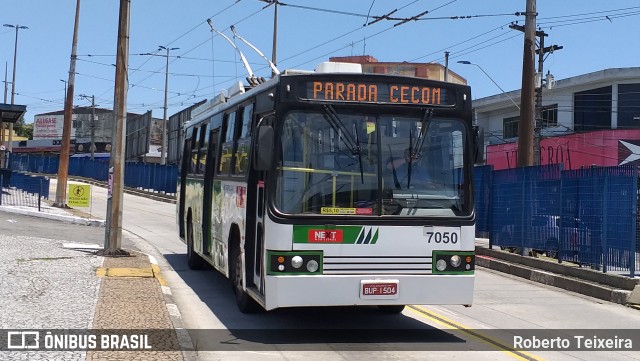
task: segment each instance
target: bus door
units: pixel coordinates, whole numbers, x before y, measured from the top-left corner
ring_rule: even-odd
[[[191,158],[191,143],[192,141],[190,132],[184,135],[185,139],[184,148],[181,156],[179,185],[178,194],[179,192],[178,201],[178,218],[179,236],[184,240],[186,240],[186,231],[185,233],[186,226],[185,213],[186,191],[186,176],[188,172]]]
[[[212,209],[214,200],[213,199],[214,177],[213,175],[215,171],[218,139],[220,131],[219,127],[211,130],[209,134],[205,169],[203,207],[203,238],[202,253],[211,257],[212,245],[212,240],[217,234],[214,228],[215,224],[213,218]]]
[[[249,283],[253,283],[260,293],[264,293],[265,258],[264,235],[264,222],[266,210],[266,202],[265,181],[267,178],[267,172],[251,170],[249,178],[247,190],[249,194],[247,196],[248,201],[247,208],[247,222],[248,235],[251,235],[251,239],[246,240],[245,250],[247,251],[247,274]],[[266,116],[268,117],[261,116],[255,117],[259,120],[257,124],[273,124],[273,115]],[[254,134],[256,134],[256,129],[254,126]]]

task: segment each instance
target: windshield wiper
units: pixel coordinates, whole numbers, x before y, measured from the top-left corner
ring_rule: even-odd
[[[362,150],[360,144],[359,133],[357,123],[355,126],[356,139],[354,140],[351,134],[339,117],[331,105],[324,105],[323,107],[325,111],[323,115],[338,135],[341,131],[345,136],[345,140],[349,140],[345,144],[350,152],[354,155],[358,155],[359,168],[361,173],[361,181],[364,185],[364,175],[362,161]]]
[[[412,133],[410,130],[409,139],[409,160],[408,169],[407,188],[410,188],[412,169],[412,160],[417,159],[417,155],[421,153],[424,143],[425,135],[427,131],[427,125],[433,116],[433,109],[426,109],[421,120],[421,127],[415,142],[415,145],[412,138]]]

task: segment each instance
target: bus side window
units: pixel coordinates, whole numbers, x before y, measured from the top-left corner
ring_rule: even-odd
[[[190,162],[188,174],[196,174],[197,172],[197,160],[198,144],[197,139],[198,141],[199,128],[194,128],[193,133],[191,140],[191,148],[189,151]]]
[[[251,143],[251,123],[253,115],[253,104],[249,104],[243,108],[242,113],[240,126],[237,143],[237,146],[235,154],[235,166],[233,174],[240,175],[246,174],[249,164],[249,159]]]
[[[218,174],[228,174],[231,169],[233,159],[234,143],[234,135],[236,126],[236,111],[226,114],[224,120],[224,128],[223,132],[224,136],[223,142],[221,148],[220,163],[218,171]]]
[[[206,136],[207,134],[206,129],[207,131],[207,123],[201,127],[199,134],[200,133],[198,145],[199,149],[198,154],[197,168],[196,170],[197,174],[201,174],[204,175],[206,161],[207,153],[208,141]]]
[[[209,143],[209,148],[206,166],[208,169],[206,174],[210,174],[215,168],[216,163],[217,147],[219,138],[220,130],[215,128],[210,131],[208,145]]]

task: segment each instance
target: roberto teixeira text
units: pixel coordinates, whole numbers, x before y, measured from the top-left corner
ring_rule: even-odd
[[[633,340],[631,339],[616,335],[609,337],[604,337],[593,335],[589,336],[579,335],[564,337],[554,337],[548,338],[532,336],[530,337],[514,336],[513,341],[513,347],[518,350],[543,350],[545,349],[554,350],[633,350]]]

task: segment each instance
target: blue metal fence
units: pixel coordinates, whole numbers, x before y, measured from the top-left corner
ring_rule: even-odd
[[[640,246],[637,235],[638,181],[638,170],[636,166],[602,167],[563,171],[560,164],[493,171],[489,177],[484,168],[475,171],[476,203],[478,215],[478,237],[484,232],[484,219],[489,219],[490,244],[525,254],[534,253],[543,253],[560,261],[567,261],[602,270],[628,272],[632,277],[638,268],[636,251]],[[485,196],[489,191],[490,197]]]
[[[0,190],[0,205],[36,207],[41,211],[41,201],[49,198],[49,190],[50,182],[48,177],[24,174],[19,172],[12,172],[7,183],[5,180],[5,174],[1,175],[2,178]]]
[[[176,165],[162,165],[147,163],[126,162],[125,167],[125,186],[129,187],[170,194],[176,194],[178,170]],[[59,160],[57,156],[44,156],[24,154],[12,155],[11,166],[13,170],[45,174],[57,174],[58,170]],[[103,159],[77,158],[69,158],[68,174],[71,176],[78,176],[101,181],[107,181],[109,162]]]

